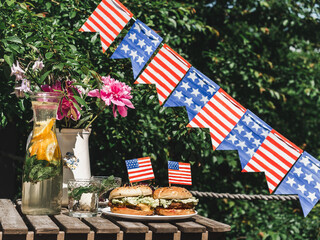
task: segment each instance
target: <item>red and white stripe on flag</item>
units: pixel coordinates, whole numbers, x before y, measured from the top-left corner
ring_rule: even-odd
[[[119,34],[132,17],[134,15],[123,5],[117,0],[102,0],[102,1],[91,15],[84,24],[79,30],[83,32],[99,32],[103,51],[104,53],[114,40]]]
[[[246,111],[246,109],[230,96],[226,92],[220,88],[218,91],[192,120],[186,127],[192,127],[209,128],[212,142],[213,150],[215,150],[226,137],[242,117]]]
[[[188,185],[192,185],[191,169],[191,165],[188,163],[179,162],[169,161],[168,166],[168,173],[169,183],[174,184]]]
[[[160,106],[164,102],[184,76],[192,65],[189,63],[167,45],[165,43],[147,67],[134,83],[137,84],[155,84],[160,104]]]
[[[298,147],[274,130],[272,130],[267,137],[260,146],[244,168],[241,172],[265,172],[267,182],[270,193],[272,193],[291,168],[295,162],[299,157],[302,154],[303,150]]]
[[[126,162],[128,173],[130,183],[142,181],[156,178],[154,176],[152,165],[150,159],[150,157],[145,157],[143,158],[139,158],[130,160],[126,160]]]

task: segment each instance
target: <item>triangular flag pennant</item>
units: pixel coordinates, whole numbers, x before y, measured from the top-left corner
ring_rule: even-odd
[[[192,185],[191,170],[191,165],[188,163],[179,162],[173,161],[168,161],[168,172],[169,184],[175,184],[188,185]]]
[[[219,89],[220,87],[215,83],[195,68],[191,67],[188,72],[175,89],[165,103],[163,107],[170,107],[185,106],[187,110],[189,121],[193,119],[202,108],[212,97]]]
[[[242,169],[244,168],[259,147],[268,135],[272,129],[271,127],[264,122],[249,110],[248,109],[244,115],[233,129],[220,145],[218,146],[217,150],[238,150],[241,165]]]
[[[301,205],[305,218],[308,214],[316,204],[320,198],[320,161],[319,161],[306,152],[303,153],[280,184],[274,193],[275,194],[298,194]]]
[[[126,164],[130,183],[142,181],[156,178],[154,176],[153,169],[151,164],[150,157],[143,157],[145,158],[140,158],[128,160],[126,160]]]
[[[238,122],[245,113],[246,109],[237,102],[223,90],[220,88],[218,91],[192,120],[187,127],[192,127],[209,128],[211,137],[213,150],[215,150],[219,145],[226,137]]]
[[[119,34],[132,17],[133,15],[128,9],[117,0],[103,0],[79,30],[83,32],[99,32],[101,41],[102,47],[104,53],[114,40]]]
[[[140,84],[138,83],[147,84],[156,84],[157,93],[159,98],[160,106],[165,101],[172,91],[177,85],[187,72],[191,66],[190,64],[177,53],[168,46],[165,43],[147,67],[142,73],[136,81],[135,84]]]
[[[111,57],[113,59],[129,58],[131,59],[134,78],[135,79],[148,61],[159,45],[162,41],[162,38],[154,31],[149,28],[149,27],[139,20],[137,20],[119,45],[115,52]]]
[[[265,172],[266,178],[270,193],[272,193],[284,177],[288,172],[292,166],[302,153],[303,151],[281,135],[273,129],[249,161],[242,171],[243,172]]]

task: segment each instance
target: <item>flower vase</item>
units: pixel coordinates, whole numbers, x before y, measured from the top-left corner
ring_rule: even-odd
[[[90,179],[91,175],[90,165],[89,146],[89,137],[91,133],[91,129],[87,130],[81,129],[64,128],[59,131],[58,129],[56,132],[59,144],[64,161],[63,172],[63,188],[62,205],[64,206],[68,205],[68,192],[67,185],[69,180],[74,180]]]
[[[56,114],[61,95],[58,93],[48,93],[40,92],[30,96],[32,102],[33,116],[33,130],[26,149],[26,155],[23,169],[22,200],[21,210],[24,214],[35,215],[59,214],[61,210],[62,186],[62,158],[56,135],[56,130],[55,126],[56,120]]]

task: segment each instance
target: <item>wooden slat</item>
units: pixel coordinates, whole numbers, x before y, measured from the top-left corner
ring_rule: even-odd
[[[152,231],[148,231],[145,235],[145,240],[152,240],[152,233],[153,235]]]
[[[175,226],[169,223],[162,223],[164,222],[159,223],[155,223],[151,222],[153,223],[148,223],[148,225],[150,229],[153,233],[176,233],[178,230],[179,229]]]
[[[93,217],[89,218],[84,218],[83,221],[84,222],[88,225],[98,234],[115,234],[120,232],[120,228],[109,220],[104,218],[98,217]]]
[[[206,231],[206,227],[197,223],[196,223],[192,221],[187,221],[185,222],[176,222],[175,224],[181,232],[186,233],[202,233]]]
[[[26,215],[26,217],[30,223],[35,232],[35,234],[58,234],[59,232],[59,227],[46,215],[36,216],[38,215]]]
[[[194,217],[193,216],[193,220],[198,223],[205,226],[209,232],[226,232],[231,231],[231,227],[228,225],[211,219],[198,215]]]
[[[181,232],[179,231],[176,232],[178,233],[174,233],[173,236],[173,240],[180,240],[181,238]]]
[[[0,218],[2,229],[2,231],[4,235],[9,234],[26,234],[28,233],[28,229],[26,225],[21,217],[10,200],[6,199],[0,199]]]
[[[140,222],[121,221],[120,221],[116,221],[116,223],[120,226],[121,230],[125,233],[147,233],[149,230],[149,228],[145,225]]]
[[[29,231],[26,236],[26,240],[33,240],[34,238],[34,232],[33,231]]]
[[[123,240],[123,235],[124,235],[123,231],[120,231],[117,235],[117,236],[116,240]]]
[[[53,217],[56,221],[57,224],[60,225],[65,232],[65,233],[69,234],[70,233],[83,233],[88,234],[90,231],[90,227],[85,224],[78,219],[79,218],[71,217],[67,216],[63,214],[59,214],[61,215],[54,215]]]

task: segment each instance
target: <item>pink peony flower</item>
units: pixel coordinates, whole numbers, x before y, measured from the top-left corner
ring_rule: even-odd
[[[74,97],[74,94],[72,90],[73,89],[77,90],[79,92],[77,88],[72,85],[72,81],[66,81],[65,88],[66,89],[63,89],[60,81],[57,81],[54,85],[50,86],[51,85],[42,85],[41,87],[43,91],[48,92],[52,92],[56,90],[63,91],[65,92],[65,95],[60,102],[57,114],[57,120],[62,120],[64,117],[73,119],[75,121],[79,120],[81,116],[81,114],[77,108],[76,109],[76,104],[81,110],[81,108]]]
[[[126,117],[127,115],[127,109],[128,107],[134,109],[134,107],[130,100],[132,98],[131,93],[131,87],[130,87],[124,83],[114,79],[109,76],[105,77],[102,77],[101,79],[104,85],[101,89],[97,89],[93,90],[88,93],[88,96],[92,97],[96,97],[99,98],[104,101],[107,106],[113,104],[113,111],[114,117],[117,117],[117,110],[122,117]]]

